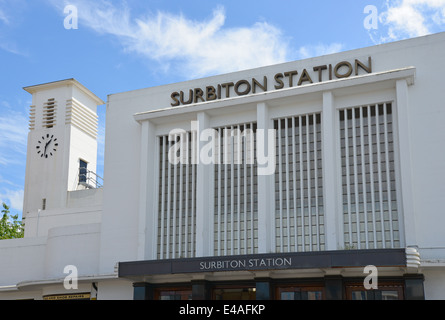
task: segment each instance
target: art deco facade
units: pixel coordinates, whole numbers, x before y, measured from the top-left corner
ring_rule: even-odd
[[[445,245],[443,205],[445,198],[444,61],[445,33],[434,35],[298,61],[156,87],[108,95],[107,103],[104,182],[99,184],[94,174],[97,154],[97,123],[96,106],[104,103],[74,79],[59,81],[24,88],[32,95],[24,207],[25,239],[0,241],[0,299],[96,298],[101,299],[445,299]],[[78,272],[78,289],[65,289],[66,266],[75,266]],[[376,266],[378,274],[378,288],[369,290],[364,285],[367,266]]]

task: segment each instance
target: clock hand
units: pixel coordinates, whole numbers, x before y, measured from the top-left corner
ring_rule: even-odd
[[[46,151],[48,146],[52,141],[52,139],[48,141],[45,145],[44,154],[46,154]]]

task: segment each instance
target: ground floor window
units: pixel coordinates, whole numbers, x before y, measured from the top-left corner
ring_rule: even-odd
[[[419,277],[415,279],[402,277],[379,280],[377,289],[367,290],[364,286],[362,278],[347,278],[337,277],[335,278],[287,279],[263,279],[256,281],[227,281],[222,282],[200,281],[189,283],[154,285],[147,284],[135,286],[135,288],[146,288],[142,296],[146,299],[165,300],[252,300],[260,299],[275,300],[329,300],[333,299],[360,300],[401,300],[413,298],[420,299],[425,298],[420,294],[413,296],[412,290],[423,291],[423,279]],[[64,298],[86,298],[78,294],[78,295]],[[60,298],[60,297],[45,297],[48,299]]]
[[[256,300],[256,290],[255,286],[215,286],[212,291],[212,299],[215,300]]]
[[[192,300],[192,289],[187,287],[183,287],[185,288],[159,288],[155,290],[155,300]]]
[[[276,294],[275,298],[279,300],[324,300],[324,288],[320,286],[286,286],[284,287],[278,287],[276,290]]]
[[[371,290],[367,290],[361,285],[346,285],[346,299],[351,300],[403,300],[404,298],[403,293],[404,289],[402,284],[389,284],[387,285],[379,285],[377,289]]]

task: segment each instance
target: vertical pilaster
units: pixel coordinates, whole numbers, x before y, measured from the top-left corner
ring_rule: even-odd
[[[155,167],[155,156],[159,152],[155,152],[156,146],[155,125],[148,121],[144,121],[141,125],[141,137],[140,174],[139,216],[138,231],[138,259],[156,259],[156,250],[157,218],[156,214],[157,174],[158,170]]]
[[[410,142],[409,104],[408,91],[408,84],[406,79],[396,81],[397,111],[396,109],[397,116],[398,133],[400,161],[401,189],[402,193],[403,217],[403,224],[401,230],[404,231],[405,243],[405,247],[412,246],[417,246],[417,241],[415,231],[415,212],[413,200],[412,179],[412,162]]]
[[[197,120],[198,124],[197,128],[197,148],[196,152],[197,166],[196,213],[196,256],[198,257],[209,256],[213,254],[213,210],[211,210],[210,205],[213,198],[214,189],[211,183],[213,177],[212,172],[213,164],[203,164],[200,158],[200,150],[202,150],[204,145],[208,144],[210,141],[200,141],[201,134],[204,130],[209,129],[209,117],[204,111],[197,114]]]
[[[273,166],[273,172],[264,168],[272,164],[268,163],[263,165],[259,164],[257,169],[258,175],[258,253],[269,253],[274,251],[275,246],[274,227],[275,224],[273,202],[273,191],[275,166]],[[257,106],[257,125],[256,144],[257,153],[256,158],[258,162],[258,153],[261,153],[264,149],[264,154],[259,156],[265,157],[272,152],[275,152],[275,146],[269,146],[268,135],[268,130],[273,129],[272,122],[269,117],[268,107],[266,103],[259,103]],[[263,135],[259,134],[261,129]],[[275,161],[275,156],[273,160]]]
[[[322,163],[324,183],[323,189],[325,224],[326,246],[326,250],[337,250],[338,243],[341,239],[342,234],[338,228],[339,222],[342,218],[337,212],[337,194],[336,190],[340,190],[337,186],[337,164],[336,141],[337,134],[335,127],[336,115],[333,92],[323,92],[322,130],[323,148],[323,159]]]

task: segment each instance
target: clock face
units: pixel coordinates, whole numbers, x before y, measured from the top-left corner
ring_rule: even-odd
[[[52,157],[57,150],[58,144],[57,138],[54,137],[54,135],[46,134],[39,139],[36,147],[37,153],[40,157],[45,158]]]

